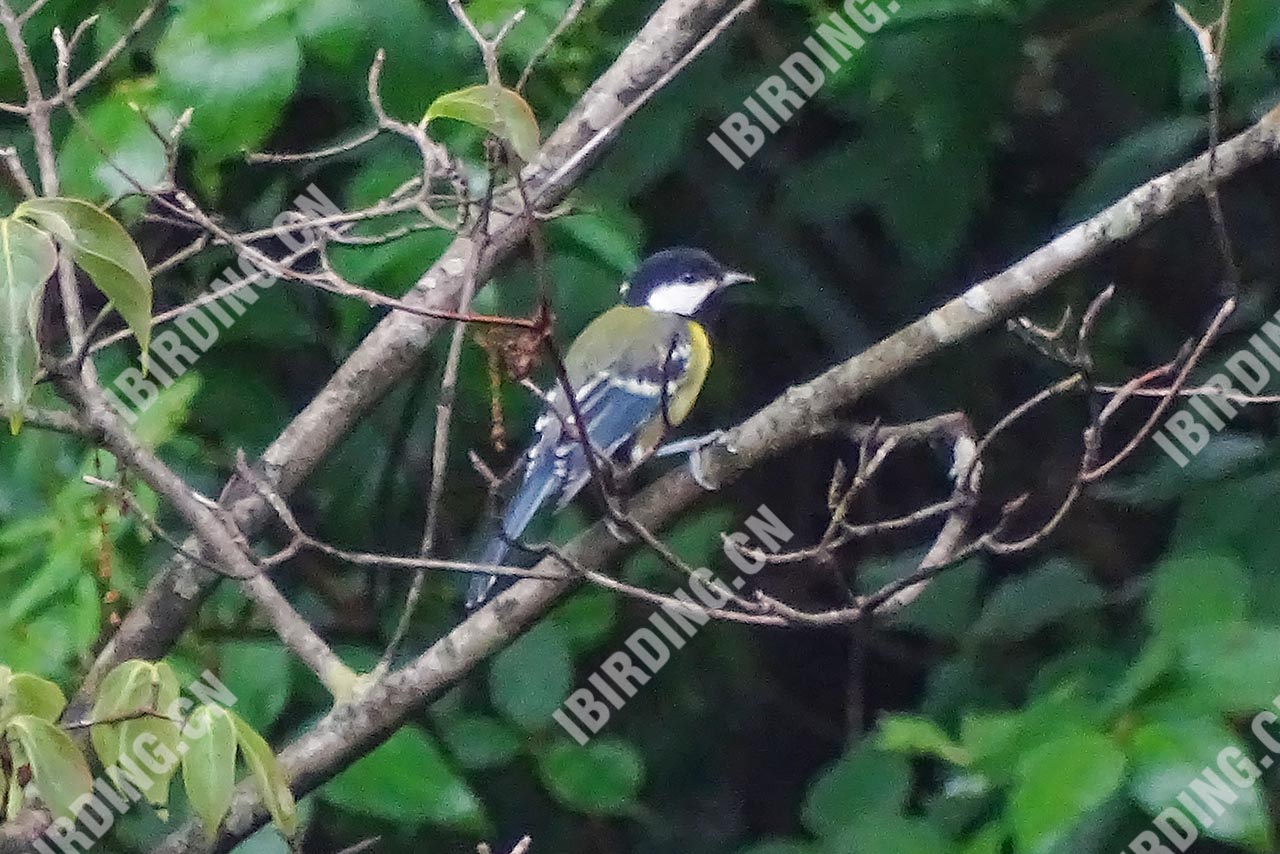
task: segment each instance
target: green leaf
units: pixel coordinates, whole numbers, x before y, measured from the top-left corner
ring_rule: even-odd
[[[481,804],[464,779],[451,768],[439,747],[426,733],[416,727],[408,726],[397,731],[383,744],[359,760],[322,789],[321,796],[326,800],[353,812],[393,821],[414,824],[425,823],[474,831],[482,830],[484,822]]]
[[[1042,663],[1027,687],[1030,695],[1036,697],[1071,697],[1088,707],[1110,694],[1131,663],[1129,656],[1114,649],[1084,641],[1077,641],[1075,645],[1068,646],[1062,654]]]
[[[571,690],[572,669],[566,632],[556,623],[545,621],[536,625],[522,637],[495,657],[489,673],[490,692],[494,705],[516,723],[528,730],[544,726]]]
[[[902,809],[910,788],[910,770],[906,758],[884,752],[864,743],[843,757],[822,774],[809,790],[802,811],[802,819],[808,830],[821,837],[833,837],[858,816],[894,814]]]
[[[313,60],[339,69],[352,67],[356,62],[364,60],[364,18],[355,0],[309,0],[300,5],[297,11],[297,28],[309,61]]]
[[[1180,644],[1182,669],[1193,682],[1192,687],[1214,701],[1220,710],[1247,712],[1269,706],[1275,695],[1275,687],[1280,681],[1280,629],[1244,623],[1203,626],[1185,633]]]
[[[66,537],[62,542],[51,543],[46,554],[46,558],[26,581],[22,588],[10,594],[1,611],[0,618],[12,626],[27,623],[48,612],[52,604],[66,596],[78,579],[84,576],[83,546]],[[27,668],[35,669],[30,663]]]
[[[553,239],[562,233],[574,244],[587,252],[590,257],[609,267],[613,273],[620,277],[628,276],[636,267],[639,261],[640,239],[644,229],[643,224],[626,213],[618,211],[594,211],[577,213],[557,220],[548,230]]]
[[[569,644],[578,653],[591,650],[605,639],[616,623],[619,597],[614,592],[596,587],[591,587],[577,592],[554,610],[551,615],[552,619],[565,630]]]
[[[1005,841],[1007,837],[1007,831],[998,823],[993,822],[985,826],[971,837],[964,845],[962,849],[963,854],[1003,854]]]
[[[246,642],[230,642],[222,647],[220,676],[222,680],[237,698],[236,713],[257,730],[264,730],[272,724],[284,709],[290,694],[292,670],[288,650],[278,643]]]
[[[150,708],[154,697],[154,665],[136,658],[121,663],[111,670],[100,684],[89,718],[94,721],[114,721],[143,709]],[[91,726],[90,737],[99,760],[103,766],[109,769],[116,765],[120,757],[120,726],[114,722]]]
[[[1241,474],[1269,456],[1270,444],[1261,437],[1237,434],[1228,430],[1220,433],[1185,465],[1181,466],[1165,453],[1140,470],[1127,477],[1120,477],[1098,485],[1097,494],[1100,499],[1118,504],[1150,508],[1167,505],[1173,499],[1196,495],[1199,488],[1207,483],[1220,486],[1223,479]],[[1203,491],[1213,496],[1215,509],[1226,503],[1220,489]]]
[[[166,770],[159,772],[151,771],[143,792],[148,802],[159,812],[162,819],[166,818],[172,778],[177,771],[180,757],[181,725],[175,720],[167,720],[157,716],[149,715],[123,722],[120,729],[120,743],[125,746],[147,744],[152,755],[164,757],[166,761]],[[171,715],[177,713],[176,701],[180,692],[176,677],[169,665],[158,661],[154,666],[151,707],[159,715]]]
[[[11,743],[20,746],[24,759],[31,766],[32,780],[39,788],[41,799],[56,816],[74,820],[77,800],[91,796],[93,781],[88,764],[72,739],[54,724],[32,715],[19,715],[6,725],[5,734]]]
[[[1195,144],[1206,135],[1207,127],[1204,117],[1197,115],[1171,117],[1154,122],[1111,146],[1088,178],[1078,186],[1065,206],[1065,218],[1071,222],[1085,219],[1124,195],[1131,189],[1181,163]]]
[[[0,731],[7,721],[18,715],[32,715],[55,724],[66,705],[65,695],[57,685],[32,674],[24,673],[13,674],[7,679],[0,679]]]
[[[214,705],[202,705],[192,712],[182,733],[186,750],[182,755],[183,783],[193,811],[199,818],[208,838],[216,839],[217,829],[230,807],[235,785],[236,729],[230,715],[224,708]]]
[[[159,661],[155,663],[157,691],[157,711],[166,714],[173,714],[178,711],[173,707],[180,694],[180,687],[177,674],[171,666],[164,661]]]
[[[878,727],[877,745],[884,750],[898,753],[932,755],[957,765],[967,765],[970,759],[966,751],[930,719],[912,715],[892,715],[881,720]]]
[[[249,768],[256,787],[275,824],[285,836],[292,838],[297,833],[298,821],[295,800],[277,758],[266,741],[236,714],[228,712],[234,724],[240,751]]]
[[[1005,582],[989,598],[971,631],[976,635],[985,638],[1024,639],[1039,630],[1079,611],[1099,606],[1104,598],[1101,590],[1093,584],[1079,567],[1067,560],[1051,559],[1028,573]]]
[[[1009,812],[1019,852],[1046,852],[1067,835],[1090,810],[1100,805],[1116,791],[1123,781],[1125,757],[1105,736],[1095,733],[1078,733],[1048,741],[1025,756],[1018,768],[1018,778],[1010,797]]]
[[[871,820],[861,821],[852,818],[829,847],[833,851],[873,852],[877,854],[947,854],[955,850],[955,846],[936,825],[926,820],[895,815],[880,815]]]
[[[1127,747],[1130,769],[1128,788],[1136,799],[1152,817],[1178,803],[1177,797],[1195,781],[1208,782],[1206,768],[1221,779],[1236,798],[1232,803],[1222,798],[1223,812],[1215,815],[1209,826],[1200,828],[1208,836],[1261,851],[1271,850],[1268,822],[1260,785],[1240,785],[1238,781],[1256,777],[1257,769],[1246,769],[1243,775],[1237,766],[1248,755],[1237,737],[1221,724],[1201,719],[1159,721],[1139,727],[1128,738]],[[1237,751],[1234,758],[1221,755],[1228,747]],[[1223,773],[1224,762],[1230,772]]]
[[[92,721],[116,721],[98,724],[90,728],[90,737],[100,761],[111,770],[123,756],[148,768],[146,779],[136,781],[151,805],[162,812],[168,804],[171,781],[177,769],[181,728],[177,722],[158,717],[174,713],[179,691],[176,676],[167,664],[130,660],[119,665],[104,679],[92,712]],[[142,753],[170,760],[165,771],[156,773],[142,757]]]
[[[0,219],[0,406],[9,413],[11,431],[16,435],[22,423],[21,412],[31,394],[39,359],[37,324],[44,284],[54,272],[57,262],[57,250],[48,235],[26,223],[10,218]]]
[[[234,850],[236,854],[295,854],[298,850],[297,846],[290,843],[272,826],[264,826],[238,844]],[[305,820],[307,806],[303,806]]]
[[[809,843],[787,840],[767,840],[739,850],[735,854],[821,854],[820,848]]]
[[[201,373],[189,372],[158,393],[137,416],[132,426],[134,435],[139,442],[150,448],[156,448],[173,439],[187,422],[194,402],[205,384],[205,378]]]
[[[968,635],[977,613],[985,570],[982,559],[972,558],[940,575],[929,584],[919,596],[893,615],[893,626],[940,640],[957,640]],[[868,559],[866,570],[859,573],[859,590],[869,593],[915,570],[923,556],[923,552],[911,550],[887,559]]]
[[[301,48],[288,16],[280,13],[279,4],[265,4],[250,0],[232,0],[228,2],[183,4],[153,52],[160,88],[177,111],[194,106],[193,120],[183,140],[194,146],[201,160],[202,183],[210,190],[217,182],[211,168],[224,159],[260,145],[278,122],[296,86],[302,63]]]
[[[84,124],[76,123],[70,129],[58,155],[57,166],[63,194],[102,203],[135,191],[136,187],[117,171],[117,167],[147,189],[155,189],[165,181],[168,163],[164,142],[153,133],[138,110],[142,110],[158,128],[167,131],[174,125],[177,117],[168,106],[156,100],[154,79],[124,81],[84,111]]]
[[[1177,653],[1175,645],[1163,638],[1154,638],[1143,647],[1142,651],[1125,673],[1114,685],[1105,707],[1106,711],[1111,714],[1117,714],[1127,709],[1143,694],[1159,683],[1176,664]]]
[[[967,714],[961,719],[960,740],[978,770],[997,781],[1011,780],[1017,776],[1022,760],[1044,743],[1046,731],[1062,736],[1087,735],[1093,732],[1089,707],[1077,693],[1069,689],[1038,698],[1032,703],[1017,711],[976,713]]]
[[[1181,501],[1170,550],[1178,554],[1202,553],[1237,556],[1243,565],[1253,570],[1274,566],[1274,556],[1280,548],[1280,527],[1274,525],[1274,508],[1280,499],[1280,482],[1272,465],[1259,471],[1239,470],[1222,473],[1211,488],[1198,488],[1186,495]],[[1250,604],[1254,613],[1270,614],[1274,620],[1276,611],[1254,595]],[[1275,575],[1269,572],[1254,577],[1255,584]],[[1219,436],[1204,453],[1218,443]]]
[[[518,754],[522,741],[520,734],[503,721],[489,716],[460,714],[446,717],[440,724],[441,735],[445,743],[460,765],[469,770],[481,770],[507,764]]]
[[[439,96],[426,111],[424,122],[440,117],[455,119],[481,128],[508,142],[519,157],[528,163],[536,154],[540,143],[540,134],[536,118],[526,101],[514,90],[490,84],[481,84]]]
[[[152,285],[146,262],[133,240],[121,225],[108,214],[91,204],[77,199],[57,198],[41,198],[26,201],[19,205],[13,215],[30,219],[53,234],[71,253],[74,261],[90,278],[98,289],[109,299],[136,337],[145,357],[149,344],[151,327]]]
[[[1152,587],[1146,609],[1148,621],[1157,632],[1175,636],[1202,626],[1236,622],[1244,619],[1248,610],[1249,580],[1243,566],[1232,557],[1203,553],[1163,560],[1152,572]]]
[[[614,815],[623,813],[632,806],[644,780],[644,764],[641,755],[630,743],[614,738],[599,738],[583,746],[567,741],[556,742],[539,757],[539,771],[551,794],[565,806],[592,815]]]

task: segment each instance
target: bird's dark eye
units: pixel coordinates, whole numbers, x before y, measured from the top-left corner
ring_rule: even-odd
[[[687,284],[691,284],[695,283],[696,279],[695,275],[691,272],[686,272],[680,276],[680,282]]]

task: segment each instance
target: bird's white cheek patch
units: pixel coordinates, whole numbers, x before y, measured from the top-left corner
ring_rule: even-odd
[[[663,285],[653,290],[648,297],[647,304],[650,309],[660,312],[678,314],[692,314],[699,308],[715,288],[715,283],[700,283]]]

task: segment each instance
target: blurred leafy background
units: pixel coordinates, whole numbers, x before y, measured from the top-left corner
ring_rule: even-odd
[[[894,622],[849,630],[781,632],[720,625],[704,630],[585,748],[561,735],[549,714],[650,611],[597,589],[580,592],[469,680],[303,803],[308,851],[332,851],[378,833],[383,850],[463,851],[532,834],[536,850],[781,854],[1118,851],[1227,745],[1256,753],[1243,721],[1280,693],[1280,466],[1275,409],[1248,410],[1183,471],[1153,451],[1086,499],[1048,545],[1018,560],[974,560],[943,577]],[[638,114],[548,233],[560,331],[567,339],[615,298],[617,284],[646,251],[675,243],[702,245],[760,280],[726,315],[710,383],[690,430],[730,424],[798,380],[864,347],[1206,145],[1207,96],[1201,59],[1168,3],[1145,0],[912,0],[739,172],[723,161],[704,139],[835,7],[827,0],[770,0]],[[402,141],[382,140],[316,166],[247,165],[243,150],[310,150],[349,137],[370,123],[363,78],[376,47],[388,50],[383,89],[390,112],[414,122],[437,95],[483,79],[477,50],[440,3],[415,0],[175,0],[80,101],[89,125],[122,165],[144,181],[160,180],[164,153],[130,105],[167,127],[188,104],[197,108],[182,152],[181,181],[236,227],[266,226],[311,181],[345,206],[376,200],[417,169]],[[79,479],[111,465],[70,440],[28,429],[0,446],[0,660],[74,687],[118,612],[137,596],[167,551]],[[143,435],[198,488],[214,494],[240,449],[259,453],[379,318],[368,307],[283,283],[267,293],[143,419]],[[421,537],[441,345],[353,434],[293,501],[305,527],[329,541],[370,550],[412,552]],[[1221,270],[1203,205],[1193,205],[1060,285],[1031,312],[1046,321],[1114,282],[1120,292],[1099,333],[1098,370],[1115,379],[1170,356],[1216,303]],[[189,674],[212,666],[242,699],[237,710],[278,745],[324,713],[326,696],[229,585],[222,587],[169,660]],[[901,420],[961,408],[986,427],[1059,370],[998,330],[966,343],[858,406],[859,417]],[[718,532],[736,527],[763,500],[807,542],[824,526],[825,479],[846,445],[802,450],[715,497],[669,535],[688,560],[719,567]],[[371,666],[398,614],[406,579],[353,570],[314,555],[293,562],[278,581],[354,665]],[[1224,195],[1243,270],[1242,306],[1220,350],[1224,358],[1280,306],[1280,164],[1250,169]],[[533,77],[526,93],[546,133],[630,38],[653,3],[591,0]],[[1032,509],[1050,509],[1076,467],[1083,402],[1049,406],[996,449],[987,483],[998,497],[1033,491]],[[1257,119],[1280,96],[1280,7],[1272,0],[1235,0],[1225,68],[1224,122],[1229,130]],[[490,447],[490,393],[484,352],[467,347],[442,531],[448,554],[463,554],[485,495],[464,452],[510,461]],[[906,569],[921,543],[886,537],[821,562],[767,571],[760,584],[798,604],[829,607]],[[386,246],[339,252],[343,273],[371,288],[401,294],[445,247],[446,235],[418,232]],[[1272,850],[1280,825],[1280,784],[1269,774],[1207,830],[1196,851]],[[56,128],[65,193],[113,204],[126,189],[88,134],[64,120]],[[861,511],[889,516],[946,492],[942,453],[894,461]],[[524,5],[529,14],[507,41],[503,69],[512,80],[567,8],[564,0],[475,0],[468,11],[490,26]],[[52,67],[51,30],[98,12],[97,50],[112,42],[143,5],[52,0],[29,27],[38,63]],[[516,258],[476,300],[481,312],[527,312],[536,294],[531,268]],[[457,582],[433,577],[410,646],[422,649],[457,619]],[[211,251],[156,283],[160,308],[184,303],[232,259]],[[182,246],[184,234],[147,222],[127,198],[115,205],[153,261]],[[165,827],[141,808],[120,824],[101,850],[146,851]],[[529,395],[509,387],[502,395],[505,428],[515,438],[533,415]],[[449,145],[480,173],[480,139],[464,126],[440,124]],[[676,581],[642,556],[618,573],[670,589]],[[595,514],[589,502],[557,520],[555,535],[566,538]],[[0,59],[0,98],[21,97],[9,55]],[[30,153],[22,125],[6,116],[0,142]],[[269,830],[240,850],[285,851]],[[108,375],[134,356],[121,349],[103,359]],[[122,601],[101,605],[105,573]],[[1189,7],[1205,21],[1218,9],[1204,0]]]

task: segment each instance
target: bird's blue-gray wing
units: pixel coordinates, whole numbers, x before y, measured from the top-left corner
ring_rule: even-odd
[[[610,459],[627,448],[638,432],[661,416],[665,402],[688,365],[688,348],[676,346],[681,342],[674,338],[657,359],[621,360],[594,372],[575,389],[576,408],[585,425],[592,447]],[[539,438],[527,452],[522,482],[505,508],[497,535],[491,538],[479,562],[500,565],[538,511],[553,500],[561,507],[573,498],[590,479],[591,471],[581,439],[570,426],[576,415],[567,403],[559,385],[547,394],[548,403],[535,425]],[[496,593],[497,577],[476,575],[472,580],[466,601],[469,608],[477,607]]]

